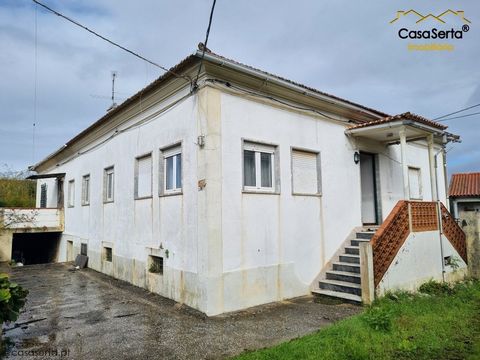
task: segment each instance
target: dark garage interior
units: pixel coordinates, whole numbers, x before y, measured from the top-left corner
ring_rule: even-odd
[[[12,252],[12,259],[16,262],[20,262],[26,265],[49,263],[56,261],[60,240],[61,233],[49,232],[51,233],[18,233],[13,235]]]

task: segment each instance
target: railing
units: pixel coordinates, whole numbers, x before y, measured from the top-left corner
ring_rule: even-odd
[[[0,229],[9,230],[13,232],[52,232],[63,231],[64,225],[64,220],[63,209],[51,208],[0,208]]]
[[[390,266],[401,247],[411,232],[422,232],[439,230],[438,222],[440,210],[442,222],[442,232],[451,243],[465,262],[467,262],[466,247],[466,238],[464,233],[442,203],[439,207],[437,202],[430,202],[408,201],[403,200],[398,202],[387,218],[371,239],[372,250],[373,254],[374,282],[375,286],[377,286]]]
[[[466,235],[450,213],[448,211],[442,203],[441,205],[442,229],[443,234],[447,237],[452,245],[462,258],[467,262],[467,254]]]

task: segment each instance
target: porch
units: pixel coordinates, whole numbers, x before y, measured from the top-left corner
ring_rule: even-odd
[[[30,263],[47,262],[53,261],[56,257],[59,244],[59,236],[64,230],[64,212],[63,208],[0,208],[0,262],[8,262],[13,259],[17,261],[31,258]]]
[[[355,228],[315,280],[312,287],[314,293],[342,298],[351,301],[370,303],[375,296],[394,289],[414,290],[423,282],[431,278],[447,281],[455,274],[462,274],[466,272],[467,254],[465,234],[449,213],[447,200],[445,146],[448,142],[460,140],[457,136],[445,132],[445,126],[416,115],[406,113],[351,127],[344,132],[350,138],[354,152],[354,160],[360,167],[362,226]],[[384,157],[383,161],[379,161],[380,156]]]

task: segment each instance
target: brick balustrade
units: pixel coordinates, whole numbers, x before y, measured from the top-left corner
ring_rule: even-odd
[[[373,236],[371,242],[373,253],[374,277],[374,284],[377,286],[393,261],[396,255],[411,232],[421,232],[439,230],[438,223],[438,206],[436,202],[407,201],[400,200],[383,223]],[[443,204],[441,204],[440,209],[442,216],[442,232],[451,243],[465,262],[467,261],[466,250],[466,241],[465,234],[455,221]]]

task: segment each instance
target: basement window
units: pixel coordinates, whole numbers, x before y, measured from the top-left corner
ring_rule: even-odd
[[[163,275],[164,265],[163,261],[163,257],[155,256],[149,256],[149,272],[152,273]]]
[[[104,247],[104,260],[108,262],[112,262],[112,248],[110,247]]]
[[[81,255],[87,256],[87,244],[85,243],[81,243]]]
[[[275,182],[277,177],[275,173],[276,150],[276,146],[265,145],[256,143],[244,142],[243,149],[243,186],[245,191],[270,192],[275,192]]]

